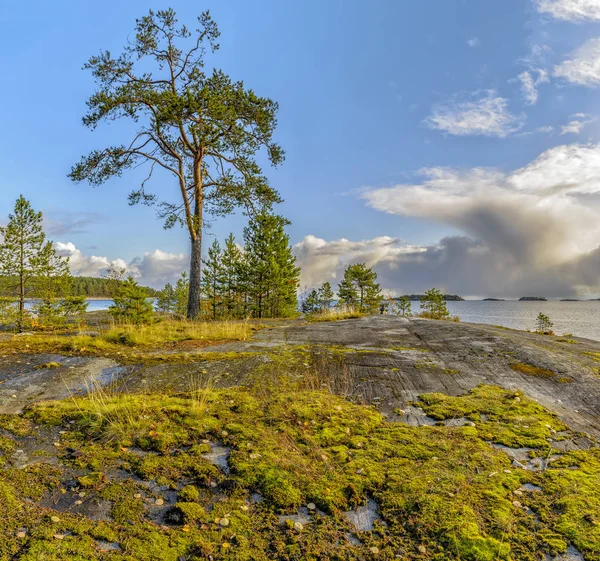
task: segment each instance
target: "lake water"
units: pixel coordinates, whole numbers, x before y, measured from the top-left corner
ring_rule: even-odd
[[[521,330],[530,329],[535,329],[535,322],[537,315],[541,312],[549,316],[554,325],[552,330],[558,334],[571,333],[576,336],[593,339],[600,340],[600,301],[563,302],[559,301],[460,301],[456,302],[451,301],[446,304],[451,315],[459,316],[462,322],[481,323],[502,326]],[[412,302],[413,312],[419,309],[419,302]]]

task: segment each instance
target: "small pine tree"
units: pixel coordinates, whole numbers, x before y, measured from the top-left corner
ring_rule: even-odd
[[[245,305],[243,275],[243,253],[236,243],[232,233],[226,240],[222,255],[223,295],[224,314],[228,317],[243,317],[245,314]]]
[[[189,279],[187,273],[183,271],[174,288],[174,308],[173,313],[178,317],[185,317],[187,313],[189,293]]]
[[[223,305],[224,271],[222,261],[222,252],[218,241],[214,240],[213,244],[209,247],[207,258],[203,260],[202,279],[202,294],[209,307],[210,317],[215,320],[222,315]]]
[[[540,312],[536,319],[536,332],[542,334],[546,334],[551,333],[551,328],[553,327],[553,323],[548,316]]]
[[[46,242],[41,249],[37,257],[37,265],[36,276],[34,280],[34,295],[39,298],[33,309],[40,324],[45,327],[57,327],[64,324],[66,318],[62,311],[59,297],[67,295],[70,290],[71,275],[68,264],[68,259],[62,257],[57,254],[51,242]]]
[[[109,307],[109,312],[116,320],[127,323],[140,324],[150,323],[153,319],[154,313],[152,304],[148,299],[146,290],[142,287],[130,276],[125,281],[121,282],[116,294],[113,299],[113,305]]]
[[[397,314],[403,316],[408,317],[412,316],[411,301],[408,295],[404,295],[399,299],[397,307]]]
[[[161,312],[167,314],[173,314],[175,307],[175,290],[171,284],[167,283],[163,289],[159,293],[156,300],[156,309]]]
[[[0,236],[2,240],[0,247],[0,274],[7,279],[13,277],[17,280],[14,287],[18,292],[18,312],[16,322],[18,330],[22,331],[26,320],[25,299],[39,271],[40,263],[39,256],[44,246],[45,236],[42,227],[42,213],[34,211],[29,202],[21,195],[16,201],[13,214],[9,214],[8,226],[0,227]]]
[[[349,306],[354,306],[359,308],[361,312],[370,313],[374,313],[379,306],[382,298],[380,286],[377,282],[377,274],[363,263],[351,265],[345,270],[343,278],[338,287],[338,293],[340,302]]]
[[[312,289],[311,291],[306,294],[302,301],[301,308],[302,312],[306,314],[313,314],[321,309],[319,298],[319,295],[316,289]]]
[[[425,292],[425,293],[421,300],[421,314],[423,317],[427,317],[431,319],[447,319],[450,315],[443,294],[437,289],[433,288]]]
[[[325,311],[329,309],[334,298],[334,294],[330,282],[324,282],[321,286],[318,291],[318,295],[319,305],[322,311]]]
[[[85,315],[87,311],[88,303],[85,296],[68,296],[59,301],[59,311],[66,321],[76,323],[80,326],[85,323]]]

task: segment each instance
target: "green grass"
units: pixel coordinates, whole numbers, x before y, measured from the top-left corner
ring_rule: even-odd
[[[247,340],[254,331],[261,328],[244,321],[229,321],[199,322],[183,320],[165,320],[146,326],[122,324],[114,324],[98,331],[97,335],[74,335],[69,332],[59,334],[33,333],[29,335],[15,336],[8,340],[0,341],[0,354],[15,353],[41,353],[45,352],[79,354],[87,354],[117,357],[122,362],[151,362],[191,360],[195,357],[184,357],[185,352],[177,353],[178,350],[185,351],[199,349],[207,345],[222,342]],[[171,352],[158,355],[156,350],[170,350]]]

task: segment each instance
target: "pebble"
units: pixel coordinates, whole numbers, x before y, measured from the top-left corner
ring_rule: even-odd
[[[419,553],[424,554],[428,553],[427,552],[427,550],[425,546],[423,545],[419,545],[417,549],[418,549]]]
[[[52,516],[51,519],[52,522],[56,523],[60,522],[60,518],[57,516]]]
[[[375,546],[374,546],[370,548],[370,552],[375,555],[379,554],[379,548]]]
[[[16,537],[19,538],[25,538],[26,536],[26,532],[22,531],[20,531],[16,533]]]
[[[243,505],[240,507],[240,511],[241,510],[245,512],[246,512],[250,509],[249,508],[247,505]]]
[[[53,536],[55,539],[62,540],[65,538],[65,534],[56,534]]]
[[[164,500],[160,498],[156,499],[154,504],[158,506],[162,506],[164,504]]]
[[[77,500],[73,503],[78,506],[82,504],[84,502],[80,500]]]
[[[516,500],[512,502],[513,506],[516,508],[520,508],[522,507],[522,503],[520,503],[520,502]]]
[[[225,518],[220,518],[218,524],[223,527],[228,527],[230,523],[229,519]]]
[[[519,397],[515,397],[514,400],[516,402],[520,402],[521,400],[521,398]]]
[[[512,470],[506,469],[504,470],[503,470],[505,474],[509,474],[513,473],[510,471]]]
[[[298,522],[294,522],[293,527],[295,530],[299,531],[303,531],[304,527],[302,523]]]
[[[523,492],[520,490],[516,490],[515,489],[514,494],[519,496],[523,495]]]
[[[312,511],[316,510],[316,506],[313,502],[307,504],[307,508]]]
[[[217,487],[217,483],[214,481],[210,481],[210,484],[209,484],[211,488],[215,488]]]
[[[360,468],[356,470],[356,474],[360,475],[364,472],[363,468]]]
[[[77,495],[82,498],[85,497],[86,493],[85,492],[81,492]]]
[[[139,499],[142,497],[141,493],[136,493],[135,495],[134,493],[134,498]]]

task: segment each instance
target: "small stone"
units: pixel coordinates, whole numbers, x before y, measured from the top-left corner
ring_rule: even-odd
[[[522,504],[518,501],[516,500],[512,502],[513,506],[516,508],[521,508],[522,506]]]
[[[82,498],[86,496],[86,493],[85,492],[81,492],[77,495]]]
[[[243,512],[247,512],[249,509],[248,505],[243,505],[240,508]]]
[[[229,519],[225,518],[220,518],[218,524],[222,527],[228,527],[230,523]]]
[[[379,553],[379,548],[375,546],[374,546],[370,548],[370,552],[374,555],[380,554]]]
[[[423,545],[419,545],[417,549],[418,549],[419,553],[424,554],[428,553],[427,552],[427,550],[425,546]]]
[[[230,434],[226,431],[222,431],[221,434],[221,435],[225,437],[229,435]]]
[[[215,488],[217,487],[217,483],[214,481],[210,481],[209,485],[211,488]]]
[[[65,538],[65,534],[54,534],[54,536],[53,536],[55,539],[62,540]]]
[[[158,506],[162,506],[164,504],[164,500],[161,498],[159,498],[155,500],[154,504]]]
[[[294,522],[293,527],[296,530],[302,532],[304,528],[303,524],[299,522]]]
[[[16,533],[16,537],[21,539],[26,537],[26,532],[22,531],[20,531]]]
[[[313,502],[307,504],[307,508],[312,511],[316,510],[316,506]]]
[[[520,490],[516,490],[515,489],[514,494],[518,496],[522,496],[523,494],[524,493]]]
[[[52,444],[56,447],[60,447],[61,446],[60,442],[55,442]]]
[[[57,516],[51,516],[51,521],[55,523],[56,523],[60,522],[60,518]]]
[[[15,398],[16,400],[17,396],[16,394],[12,394],[11,397],[11,398]]]
[[[467,427],[468,426],[470,427],[474,427],[476,426],[474,422],[470,421],[469,421],[465,423]]]
[[[253,460],[257,459],[261,457],[261,455],[257,453],[253,453],[249,455],[249,457],[252,461]]]
[[[519,402],[521,401],[521,398],[517,396],[517,397],[514,398],[514,401],[518,403]]]
[[[134,498],[139,499],[143,498],[142,497],[141,493],[136,493],[135,495],[134,493]]]
[[[80,500],[76,500],[74,503],[74,505],[78,506],[82,504],[84,502]]]
[[[505,474],[509,474],[513,473],[510,471],[512,470],[506,469],[504,470],[503,470]]]
[[[356,470],[356,474],[360,475],[363,474],[364,471],[363,468],[360,468]]]

